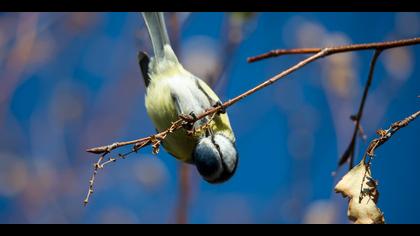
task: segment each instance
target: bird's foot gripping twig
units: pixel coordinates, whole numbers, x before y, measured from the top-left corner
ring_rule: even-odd
[[[218,101],[211,107],[216,108],[220,107],[217,113],[220,114],[225,114],[226,112],[226,108],[221,101]]]
[[[195,123],[198,120],[196,114],[193,112],[191,112],[191,113],[187,115],[185,114],[180,114],[179,117],[181,119],[185,122],[182,123],[182,126],[185,130],[190,131],[192,131]]]

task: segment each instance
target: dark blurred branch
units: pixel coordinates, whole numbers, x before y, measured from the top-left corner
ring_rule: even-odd
[[[408,46],[413,45],[420,44],[420,38],[414,38],[410,39],[406,39],[393,41],[381,42],[362,44],[345,45],[343,46],[331,47],[331,52],[332,54],[348,52],[352,51],[369,50],[374,50],[372,49],[378,50],[383,49],[381,50],[388,49],[398,47]],[[309,54],[318,53],[324,49],[322,48],[302,48],[300,49],[283,49],[275,50],[256,56],[250,57],[246,60],[250,63],[258,61],[269,58],[274,57],[291,54]]]
[[[350,158],[349,168],[351,169],[353,168],[354,160],[354,155],[357,136],[361,129],[360,121],[362,117],[363,113],[363,111],[366,100],[373,78],[374,69],[376,64],[376,62],[382,50],[380,49],[375,50],[375,51],[371,61],[369,73],[368,78],[365,85],[363,94],[362,99],[360,103],[357,115],[355,117],[355,125],[351,141],[349,145],[339,161],[339,166],[343,165]]]
[[[223,75],[227,73],[231,65],[233,56],[234,56],[236,50],[243,40],[243,23],[239,26],[233,26],[231,20],[231,13],[225,13],[225,17],[223,22],[222,31],[223,38],[222,47],[223,48],[222,52],[223,54],[220,58],[220,65],[222,66],[213,71],[208,75],[208,82],[209,86],[213,88],[221,79]]]
[[[188,207],[191,185],[189,177],[189,167],[183,163],[181,161],[178,165],[178,202],[175,214],[176,223],[180,224],[184,224],[188,223]],[[175,53],[179,55],[180,45],[180,33],[182,25],[179,20],[178,13],[172,12],[170,15],[170,21],[172,32],[171,30],[172,35],[171,39],[173,39],[173,45]]]
[[[191,190],[190,172],[188,171],[190,170],[188,165],[184,163],[180,163],[179,166],[179,190],[178,203],[176,213],[176,223],[180,224],[184,224],[188,223],[188,209]]]
[[[37,41],[38,31],[39,13],[21,13],[18,15],[19,19],[16,28],[16,35],[14,39],[13,46],[9,51],[8,55],[6,56],[7,60],[2,68],[0,72],[0,76],[2,79],[0,81],[0,126],[3,125],[6,113],[7,103],[20,82],[25,78],[22,75],[30,62],[32,50]]]

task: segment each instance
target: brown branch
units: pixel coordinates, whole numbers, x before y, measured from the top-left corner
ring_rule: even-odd
[[[378,43],[364,44],[344,46],[329,48],[325,48],[319,51],[314,55],[303,60],[257,86],[234,98],[229,100],[221,105],[210,109],[194,118],[183,117],[174,122],[172,126],[166,130],[155,135],[152,135],[148,137],[125,142],[119,142],[104,146],[88,149],[87,152],[98,154],[105,153],[120,147],[133,144],[140,145],[141,147],[149,145],[152,137],[160,138],[166,136],[171,128],[176,130],[182,127],[181,123],[185,121],[191,124],[211,114],[221,111],[248,96],[272,84],[287,75],[301,68],[307,64],[325,56],[348,51],[357,50],[377,48],[383,48],[383,49],[395,47],[406,46],[420,43],[420,38],[410,39]],[[174,128],[174,124],[177,124]]]
[[[158,140],[162,140],[166,138],[167,135],[182,127],[183,121],[186,120],[187,122],[191,122],[188,117],[184,117],[172,123],[171,127],[157,134],[148,136],[148,137],[138,139],[129,141],[121,142],[116,142],[112,144],[88,149],[85,151],[95,154],[99,154],[108,153],[115,149],[126,146],[130,145],[134,145],[132,149],[137,151],[140,149],[153,143],[153,141],[157,142]]]
[[[369,90],[371,83],[373,79],[374,67],[375,69],[376,62],[379,56],[382,51],[381,49],[377,49],[379,50],[375,50],[375,52],[372,58],[370,65],[369,73],[368,78],[365,85],[363,94],[362,99],[359,106],[358,112],[355,118],[355,125],[351,141],[349,145],[344,153],[340,159],[338,166],[339,165],[340,166],[344,164],[350,157],[350,161],[349,168],[351,169],[353,168],[355,147],[357,135],[358,134],[361,127],[360,123],[361,117],[362,119],[363,111],[364,107]]]
[[[224,111],[228,107],[263,88],[272,84],[287,75],[301,68],[305,65],[329,54],[329,49],[327,48],[320,52],[300,62],[286,70],[268,80],[238,96],[220,105],[210,109],[199,115],[194,117],[187,115],[180,115],[180,118],[176,121],[172,123],[171,127],[157,134],[151,135],[147,137],[125,142],[118,142],[108,145],[88,149],[85,151],[95,154],[102,154],[104,155],[109,153],[113,150],[124,146],[133,145],[132,152],[136,152],[142,148],[149,145],[153,145],[153,153],[157,153],[159,148],[160,142],[165,139],[167,135],[183,127],[192,126],[196,121],[200,120],[209,115]],[[84,202],[85,207],[87,204],[90,196],[93,192],[93,182],[95,179],[96,174],[99,168],[95,166],[92,180],[89,186],[88,195]],[[104,167],[101,164],[103,157],[101,156],[97,162],[99,167]],[[111,158],[105,162],[106,164],[117,161]]]
[[[298,48],[296,49],[282,49],[272,50],[266,53],[262,54],[252,57],[247,58],[248,63],[251,63],[265,59],[271,58],[272,57],[276,57],[284,55],[297,54],[311,54],[320,52],[323,49],[319,48]]]
[[[332,47],[331,48],[332,53],[336,54],[337,53],[341,53],[353,51],[368,50],[381,50],[398,47],[406,46],[415,45],[420,43],[420,38],[414,38],[410,39],[407,39],[392,41],[361,44],[346,45],[342,46]],[[252,57],[250,57],[246,60],[250,63],[258,61],[269,58],[274,57],[291,54],[308,54],[317,53],[323,50],[323,48],[304,48],[300,49],[273,50],[269,52],[259,55]]]
[[[349,145],[344,153],[341,157],[338,165],[340,166],[347,162],[350,158],[349,168],[352,169],[354,162],[354,155],[357,135],[361,129],[360,121],[362,117],[364,107],[373,76],[374,68],[378,57],[382,51],[388,49],[398,47],[414,45],[420,43],[420,38],[415,38],[411,39],[406,39],[393,41],[372,43],[362,44],[358,44],[339,46],[330,48],[328,55],[347,52],[351,51],[370,50],[374,49],[375,53],[373,57],[370,65],[370,69],[368,79],[365,86],[363,96],[359,108],[358,112],[355,118],[355,126],[351,141]],[[298,49],[287,49],[273,50],[267,53],[252,57],[248,58],[248,62],[252,63],[253,62],[269,58],[274,57],[291,54],[303,54],[318,53],[322,51],[322,48],[302,48]]]
[[[94,170],[91,178],[89,182],[89,189],[86,197],[84,201],[84,205],[85,207],[88,203],[91,195],[93,194],[94,190],[93,190],[95,178],[97,174],[99,167],[100,169],[100,164],[104,158],[105,155],[102,155],[94,165]]]
[[[92,176],[89,182],[89,186],[87,195],[84,201],[84,207],[88,204],[90,197],[94,191],[94,182],[98,171],[104,168],[104,166],[117,161],[117,158],[111,157],[104,161],[104,157],[108,154],[113,150],[117,148],[129,145],[133,145],[132,150],[124,154],[118,154],[118,159],[124,159],[132,153],[136,152],[145,146],[152,145],[154,154],[157,154],[162,140],[166,138],[166,136],[182,126],[184,119],[180,118],[177,122],[172,123],[171,127],[166,130],[155,135],[152,135],[148,137],[125,142],[117,142],[110,145],[93,148],[86,150],[88,152],[101,155],[95,163]]]
[[[125,159],[129,155],[135,152],[148,145],[152,145],[153,149],[153,154],[157,154],[161,143],[167,136],[172,133],[176,130],[196,122],[195,121],[199,119],[197,118],[195,119],[191,117],[181,115],[179,120],[172,123],[171,127],[160,133],[148,137],[125,142],[117,142],[110,145],[93,148],[86,150],[89,152],[96,154],[102,154],[96,162],[95,162],[92,176],[89,182],[89,187],[88,191],[87,196],[84,201],[84,207],[88,204],[90,196],[93,194],[94,184],[95,178],[98,171],[104,169],[104,166],[117,161],[119,159]],[[118,157],[110,157],[104,161],[104,157],[108,154],[113,150],[120,147],[126,146],[129,145],[133,145],[132,150],[124,154],[118,154]],[[206,123],[201,126],[187,131],[187,135],[191,135],[197,132],[204,132],[211,127],[210,126],[211,121],[215,118],[216,112],[212,114],[212,115]]]
[[[181,128],[189,126],[191,127],[196,121],[200,120],[209,115],[224,112],[225,109],[233,105],[239,101],[252,94],[278,81],[286,76],[312,62],[324,57],[335,54],[350,51],[373,49],[377,49],[377,53],[381,49],[393,48],[394,47],[406,46],[420,43],[420,38],[410,39],[379,43],[365,44],[344,46],[320,49],[313,55],[301,61],[262,83],[230,100],[229,100],[222,104],[209,109],[202,113],[194,117],[187,115],[180,115],[179,119],[172,123],[171,127],[157,134],[151,135],[147,137],[125,142],[117,142],[110,145],[102,146],[88,149],[87,152],[104,155],[117,148],[129,145],[133,145],[131,153],[136,152],[142,148],[149,145],[153,145],[153,154],[158,152],[161,141],[165,139],[168,135]],[[114,162],[115,160],[108,159],[106,163]],[[91,185],[89,188],[89,193],[91,190]],[[95,169],[94,172],[98,170],[99,169]]]
[[[389,140],[397,131],[406,126],[412,121],[416,119],[420,114],[420,110],[402,120],[395,122],[386,130],[377,130],[377,134],[381,137],[375,139],[371,141],[367,149],[363,158],[365,161],[367,156],[371,158],[373,158],[375,154],[375,150]]]
[[[191,117],[187,115],[181,115],[179,119],[174,122],[171,127],[157,134],[142,138],[130,141],[122,142],[118,142],[108,145],[88,149],[85,151],[95,154],[99,154],[106,153],[118,148],[125,146],[134,144],[139,149],[145,146],[150,145],[153,137],[159,139],[163,139],[170,133],[182,127],[185,121],[188,124],[193,124],[197,121],[202,119],[207,116],[221,111],[231,106],[237,102],[250,95],[272,84],[287,75],[299,69],[305,65],[322,57],[326,56],[329,51],[328,48],[300,62],[286,70],[255,87],[234,98],[229,100],[221,105],[214,107],[209,109],[203,113],[195,117]]]
[[[369,168],[372,160],[375,155],[374,153],[376,149],[389,140],[397,131],[406,126],[412,121],[416,119],[420,114],[420,110],[402,120],[395,122],[386,130],[378,129],[377,134],[381,137],[375,139],[370,142],[363,156],[362,160],[366,165],[366,170],[362,179],[362,183],[360,189],[360,196],[359,203],[365,194],[366,195],[363,188],[363,184],[367,176]],[[370,182],[374,185],[376,190],[377,182],[371,178]],[[367,163],[366,162],[367,156],[369,159]]]

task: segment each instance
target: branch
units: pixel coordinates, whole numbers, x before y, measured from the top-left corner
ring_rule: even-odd
[[[412,39],[408,39],[393,41],[374,43],[363,44],[359,44],[340,46],[330,48],[328,55],[347,52],[351,51],[368,50],[374,49],[375,51],[370,65],[370,69],[368,79],[365,86],[363,96],[359,108],[358,112],[354,119],[355,123],[355,126],[351,141],[349,145],[346,150],[341,157],[338,165],[340,166],[347,162],[350,157],[349,169],[353,169],[354,159],[354,152],[356,141],[357,135],[362,129],[360,123],[362,116],[364,107],[368,93],[373,77],[374,68],[378,57],[382,51],[387,49],[418,44],[420,43],[420,38],[414,38]],[[285,49],[273,50],[267,53],[252,57],[248,58],[248,62],[250,63],[269,58],[274,57],[291,54],[305,54],[318,53],[325,49],[319,48],[301,48],[299,49]]]
[[[370,50],[383,50],[398,47],[406,46],[415,45],[420,43],[420,38],[415,38],[411,39],[406,39],[393,41],[381,42],[363,44],[343,45],[345,46],[330,47],[333,54],[337,53],[341,53],[353,51]],[[300,49],[285,49],[273,50],[269,52],[256,56],[247,58],[249,59],[246,60],[250,63],[254,62],[273,57],[276,57],[291,54],[310,54],[317,53],[323,50],[322,48],[302,48]]]
[[[148,136],[148,137],[138,139],[130,141],[122,142],[117,142],[109,145],[91,148],[86,150],[88,152],[95,154],[101,154],[108,153],[115,149],[126,146],[130,145],[134,145],[133,148],[134,151],[137,151],[142,148],[151,144],[157,144],[157,142],[162,140],[166,138],[167,135],[182,127],[182,122],[188,118],[184,117],[172,123],[171,127],[157,134]],[[191,122],[193,121],[188,120]]]
[[[387,130],[383,130],[381,129],[377,130],[377,134],[381,137],[375,139],[371,141],[363,157],[363,160],[366,160],[366,157],[370,157],[371,159],[373,158],[375,154],[375,150],[389,140],[397,131],[406,126],[412,121],[416,119],[420,114],[420,110],[402,120],[393,123]]]
[[[178,163],[178,183],[179,187],[178,194],[178,206],[176,209],[176,213],[175,215],[176,219],[176,223],[184,224],[188,223],[188,205],[190,194],[190,185],[191,185],[189,177],[189,170],[187,165],[183,163]],[[179,19],[177,13],[172,13],[171,21],[172,25],[172,29],[173,36],[170,38],[174,40],[173,44],[175,53],[179,53],[180,43],[180,29]]]
[[[339,46],[330,48],[328,55],[353,51],[368,50],[375,50],[370,66],[369,76],[365,86],[363,96],[359,108],[357,115],[353,119],[355,122],[355,126],[351,141],[349,145],[346,150],[341,157],[338,165],[340,166],[347,162],[350,158],[349,168],[352,169],[354,160],[354,151],[358,132],[361,132],[362,128],[360,124],[360,121],[362,117],[364,107],[368,93],[373,77],[373,73],[376,62],[378,57],[382,51],[388,49],[398,47],[408,46],[413,45],[420,44],[420,38],[415,38],[411,39],[406,39],[393,41],[381,42],[362,44],[358,44]],[[309,54],[318,53],[325,49],[319,48],[300,48],[298,49],[285,49],[273,50],[269,52],[263,54],[247,58],[248,62],[250,63],[273,57],[281,56],[291,54]]]
[[[97,174],[98,169],[100,168],[100,164],[104,158],[104,154],[103,156],[100,156],[100,157],[96,163],[94,165],[94,170],[91,178],[89,182],[89,189],[86,197],[84,201],[84,205],[85,207],[88,203],[91,195],[93,194],[94,190],[93,190],[95,178]]]
[[[199,119],[198,117],[193,118],[188,116],[180,115],[180,119],[175,122],[166,130],[155,135],[148,136],[148,137],[125,142],[117,142],[110,145],[93,148],[87,150],[87,152],[98,154],[102,154],[99,158],[94,164],[94,168],[92,176],[89,182],[89,187],[87,195],[84,201],[84,205],[85,207],[88,203],[91,195],[93,194],[94,182],[98,171],[104,169],[104,166],[117,161],[119,159],[125,159],[129,155],[135,152],[148,145],[152,145],[153,150],[153,154],[157,154],[162,141],[170,134],[182,127],[189,127]],[[118,157],[110,157],[106,160],[104,160],[105,156],[115,149],[121,147],[128,145],[133,145],[132,150],[124,154],[118,154]],[[187,130],[187,135],[191,135],[197,132],[205,132],[205,130],[210,128],[210,124],[218,113],[216,112],[211,116],[206,123],[199,127],[195,128],[191,130]]]
[[[129,154],[136,152],[145,146],[152,145],[154,154],[157,154],[161,143],[168,135],[179,129],[193,126],[195,122],[204,118],[210,115],[213,117],[217,114],[225,111],[225,109],[233,105],[239,101],[252,94],[276,82],[295,71],[300,69],[306,65],[321,58],[331,55],[344,52],[371,49],[386,49],[396,47],[406,46],[416,44],[420,44],[420,38],[416,38],[412,39],[377,43],[343,46],[319,49],[304,49],[305,53],[310,51],[315,54],[301,61],[253,88],[221,104],[207,110],[201,114],[193,117],[189,115],[180,115],[179,119],[172,123],[172,125],[167,129],[159,133],[147,137],[125,142],[118,142],[108,145],[88,149],[85,151],[95,154],[101,154],[101,158],[113,150],[124,146],[133,145],[131,152],[123,155],[119,154],[119,158],[124,158]],[[116,161],[116,158],[110,158],[100,165],[102,160],[95,163],[103,167],[103,164],[107,164]],[[93,184],[89,184],[89,192],[93,192]],[[191,130],[186,132],[190,134]],[[94,169],[95,173],[98,169]],[[203,125],[208,127],[208,124]],[[298,50],[294,50],[295,53]]]
[[[191,193],[190,182],[190,170],[188,165],[184,163],[179,163],[180,167],[179,176],[180,180],[179,181],[180,186],[179,187],[179,193],[178,202],[176,210],[176,223],[179,224],[187,224],[188,222],[188,207]]]
[[[389,140],[397,131],[406,126],[412,121],[416,119],[420,114],[420,110],[402,120],[395,122],[386,130],[378,129],[377,134],[381,137],[375,139],[370,142],[366,150],[362,159],[361,163],[365,164],[366,168],[363,176],[361,185],[360,192],[359,203],[365,195],[369,195],[372,193],[369,191],[365,192],[363,186],[367,177],[368,179],[368,174],[371,164],[372,159],[375,155],[375,150]],[[377,182],[370,178],[369,181],[376,190]],[[366,162],[367,157],[370,159]]]
[[[351,141],[349,145],[344,153],[340,159],[338,166],[339,165],[340,166],[344,164],[350,158],[349,170],[350,169],[354,168],[353,167],[355,147],[357,135],[360,131],[361,128],[360,121],[362,117],[364,107],[369,90],[371,83],[373,79],[373,74],[377,59],[382,51],[382,49],[376,49],[371,61],[369,73],[367,82],[366,82],[364,90],[362,99],[359,106],[358,112],[355,118],[355,125]]]
[[[147,137],[125,142],[117,142],[109,145],[91,148],[85,151],[95,154],[99,154],[108,153],[113,150],[121,147],[134,144],[134,148],[138,150],[146,146],[150,145],[153,138],[160,140],[163,140],[170,133],[181,128],[182,127],[187,124],[192,125],[197,121],[202,119],[207,116],[222,111],[248,96],[270,85],[279,80],[285,76],[301,68],[305,65],[320,58],[325,56],[329,54],[329,49],[327,48],[320,52],[300,62],[286,70],[255,87],[234,98],[229,100],[222,104],[209,109],[203,113],[194,117],[186,115],[181,115],[179,119],[172,123],[172,126],[165,130],[159,133]]]

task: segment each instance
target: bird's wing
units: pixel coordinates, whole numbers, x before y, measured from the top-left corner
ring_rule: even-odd
[[[154,52],[155,59],[159,60],[163,58],[164,56],[164,46],[166,45],[170,45],[170,43],[165,23],[164,16],[163,12],[141,12],[148,30],[149,34],[152,44]]]
[[[214,126],[218,126],[212,128],[219,131],[223,133],[230,139],[231,139],[234,143],[235,139],[230,123],[227,113],[223,113],[225,114],[220,114],[215,117],[214,122],[215,120]],[[208,99],[211,105],[212,106],[216,105],[218,101],[219,102],[222,103],[217,95],[205,82],[198,78],[196,78],[197,84],[199,88],[205,95]]]

